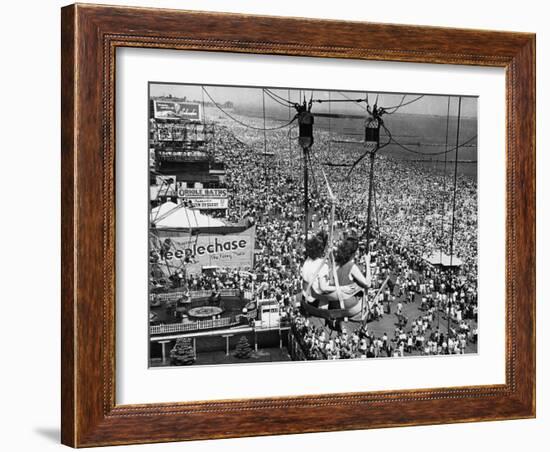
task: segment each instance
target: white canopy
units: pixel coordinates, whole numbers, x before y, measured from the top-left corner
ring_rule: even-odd
[[[426,261],[435,266],[438,265],[447,267],[451,266],[451,257],[447,254],[436,251],[429,256],[424,258]],[[461,259],[455,255],[453,255],[452,262],[452,266],[461,266],[463,263]]]
[[[152,209],[150,219],[153,224],[154,222],[157,228],[196,228],[215,227],[226,226],[222,220],[205,215],[196,210],[185,207],[181,204],[177,204],[172,202],[167,202],[157,207]]]

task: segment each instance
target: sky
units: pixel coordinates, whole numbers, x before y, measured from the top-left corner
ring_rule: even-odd
[[[152,97],[160,96],[187,97],[188,100],[209,101],[208,94],[217,103],[222,104],[228,101],[241,108],[251,107],[255,109],[262,106],[263,100],[262,88],[218,86],[211,86],[205,85],[206,93],[203,93],[201,85],[170,84],[150,83],[150,93]],[[354,99],[360,98],[365,99],[367,92],[333,91],[322,91],[300,90],[296,88],[270,88],[271,91],[277,95],[296,103],[300,97],[300,92],[305,95],[308,100],[312,94],[314,99],[331,100],[331,103],[314,103],[314,111],[319,112],[344,113],[359,113],[365,109],[365,103],[345,102],[334,102],[334,100],[344,100],[348,97]],[[452,96],[449,104],[449,95],[426,95],[415,101],[398,109],[400,114],[421,114],[446,116],[448,107],[450,116],[456,116],[458,112],[458,97]],[[378,96],[378,106],[392,107],[400,104],[405,93],[376,93],[370,92],[368,96],[370,105],[374,104]],[[462,97],[461,108],[461,117],[475,117],[477,113],[477,97]],[[266,108],[281,107],[266,94],[265,99]],[[410,93],[405,97],[403,103],[405,104],[419,97],[423,93]]]

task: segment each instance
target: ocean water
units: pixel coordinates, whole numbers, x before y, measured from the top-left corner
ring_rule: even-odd
[[[442,116],[415,114],[396,114],[384,116],[384,124],[391,134],[393,139],[414,152],[408,151],[395,144],[388,145],[381,152],[395,159],[413,162],[435,172],[454,172],[454,167],[458,120],[457,116],[450,116],[447,126],[447,116]],[[477,137],[478,123],[477,118],[467,117],[461,117],[458,139],[459,145],[469,142],[458,149],[458,159],[457,172],[461,175],[477,178],[477,158],[478,154]],[[361,141],[364,137],[364,119],[356,118],[330,118],[316,116],[314,127],[329,133],[334,142],[345,141],[351,150],[362,145]],[[280,125],[282,121],[288,121],[288,113],[276,110],[266,111],[267,128]],[[234,113],[259,121],[258,126],[264,120],[260,110],[248,109],[235,109]],[[389,138],[385,131],[381,130],[380,143],[385,143]],[[449,151],[446,156],[441,154],[445,149]]]

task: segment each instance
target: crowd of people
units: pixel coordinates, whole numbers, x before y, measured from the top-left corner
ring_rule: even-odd
[[[368,322],[360,322],[338,332],[303,314],[296,301],[302,289],[300,273],[304,260],[305,235],[304,230],[302,152],[296,140],[296,129],[291,127],[268,132],[264,142],[261,120],[243,117],[243,122],[257,128],[250,128],[220,116],[215,141],[210,147],[217,161],[225,163],[229,204],[227,220],[234,223],[256,224],[256,249],[260,251],[249,274],[233,270],[211,275],[188,275],[186,283],[191,290],[225,288],[255,289],[259,298],[276,298],[291,320],[293,333],[297,335],[309,359],[324,359],[464,353],[476,348],[477,336],[477,184],[475,178],[458,174],[455,193],[450,177],[418,164],[399,160],[381,152],[376,158],[371,242],[366,245],[368,182],[367,162],[360,163],[347,178],[348,167],[337,166],[355,160],[362,151],[359,146],[347,148],[335,142],[326,130],[316,129],[310,169],[310,231],[316,231],[329,228],[330,204],[322,168],[337,199],[335,218],[335,242],[351,235],[362,243],[354,258],[363,271],[372,273],[372,287],[368,292]],[[453,268],[432,266],[425,257],[435,253],[452,254],[450,241],[453,197],[455,207],[452,255],[463,263]],[[375,325],[385,316],[392,316],[396,323],[393,331],[375,332]],[[413,318],[407,318],[407,306],[418,306]],[[278,122],[268,121],[267,125],[276,126]]]
[[[301,344],[301,348],[305,352],[307,359],[345,359],[391,357],[403,357],[409,355],[424,355],[465,354],[468,342],[477,342],[477,332],[468,332],[469,327],[464,323],[459,331],[455,332],[452,337],[445,334],[438,328],[432,329],[433,312],[419,317],[413,322],[409,331],[402,327],[398,326],[389,335],[385,331],[380,337],[369,331],[367,323],[349,332],[345,329],[341,334],[335,335],[327,334],[327,329],[314,325],[310,318],[300,316],[295,318],[292,325],[294,336]]]

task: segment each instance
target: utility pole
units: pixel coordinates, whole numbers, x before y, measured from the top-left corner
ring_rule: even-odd
[[[365,146],[374,148],[369,151],[369,166],[370,164],[369,175],[368,204],[367,209],[367,230],[366,234],[367,246],[367,252],[370,248],[371,232],[372,200],[374,184],[374,165],[375,157],[380,145],[380,131],[381,123],[380,112],[376,105],[372,109],[371,115],[367,119],[365,125]]]
[[[289,159],[288,163],[290,171],[291,171],[290,174],[292,174],[292,126],[289,126],[288,131],[288,137],[289,155]],[[289,123],[291,120],[291,100],[290,102],[291,94],[290,89],[288,89],[288,101],[289,105],[288,110],[288,115]]]
[[[454,248],[455,213],[456,207],[457,179],[458,155],[459,143],[461,108],[461,96],[459,96],[458,108],[457,127],[455,155],[454,180],[454,188],[453,195],[452,216],[451,235],[450,248],[450,266],[452,271]],[[452,302],[451,302],[454,292],[449,291],[448,309],[447,334],[447,345],[448,353],[450,353],[449,347],[450,331],[450,322]]]
[[[452,218],[451,234],[450,251],[450,265],[452,268],[454,249],[454,241],[455,219],[456,200],[457,184],[457,176],[458,158],[459,140],[460,130],[461,102],[462,98],[459,96],[458,109],[457,128],[456,141],[455,156],[454,179],[454,191],[453,195]]]
[[[266,123],[265,102],[265,89],[262,89],[262,99],[263,121],[263,125],[264,147],[264,177],[267,185],[267,180],[268,174],[267,167],[266,162],[267,164],[267,146],[266,127]]]
[[[303,150],[304,191],[304,214],[305,218],[304,223],[305,237],[307,238],[309,227],[309,198],[308,181],[309,177],[308,166],[308,154],[314,141],[313,136],[313,131],[314,117],[311,111],[311,100],[308,106],[304,98],[303,104],[296,104],[297,114],[299,126],[299,137],[298,141]]]
[[[372,202],[373,186],[374,168],[374,164],[376,149],[370,152],[369,157],[370,162],[369,179],[368,201],[367,212],[367,230],[366,234],[367,238],[367,251],[369,250],[371,235],[371,220]]]
[[[444,228],[445,210],[446,212],[445,206],[447,198],[446,186],[447,174],[447,157],[449,132],[450,104],[451,97],[448,95],[447,110],[446,128],[445,147],[444,162],[443,179],[443,195],[442,200],[441,223],[441,242],[442,244],[440,248],[440,265],[443,261],[443,250],[444,232],[445,232]]]
[[[304,208],[305,224],[305,236],[307,241],[308,230],[309,228],[309,194],[308,185],[309,187],[308,178],[308,154],[309,148],[303,147],[303,168],[304,176],[303,174],[304,182]]]

